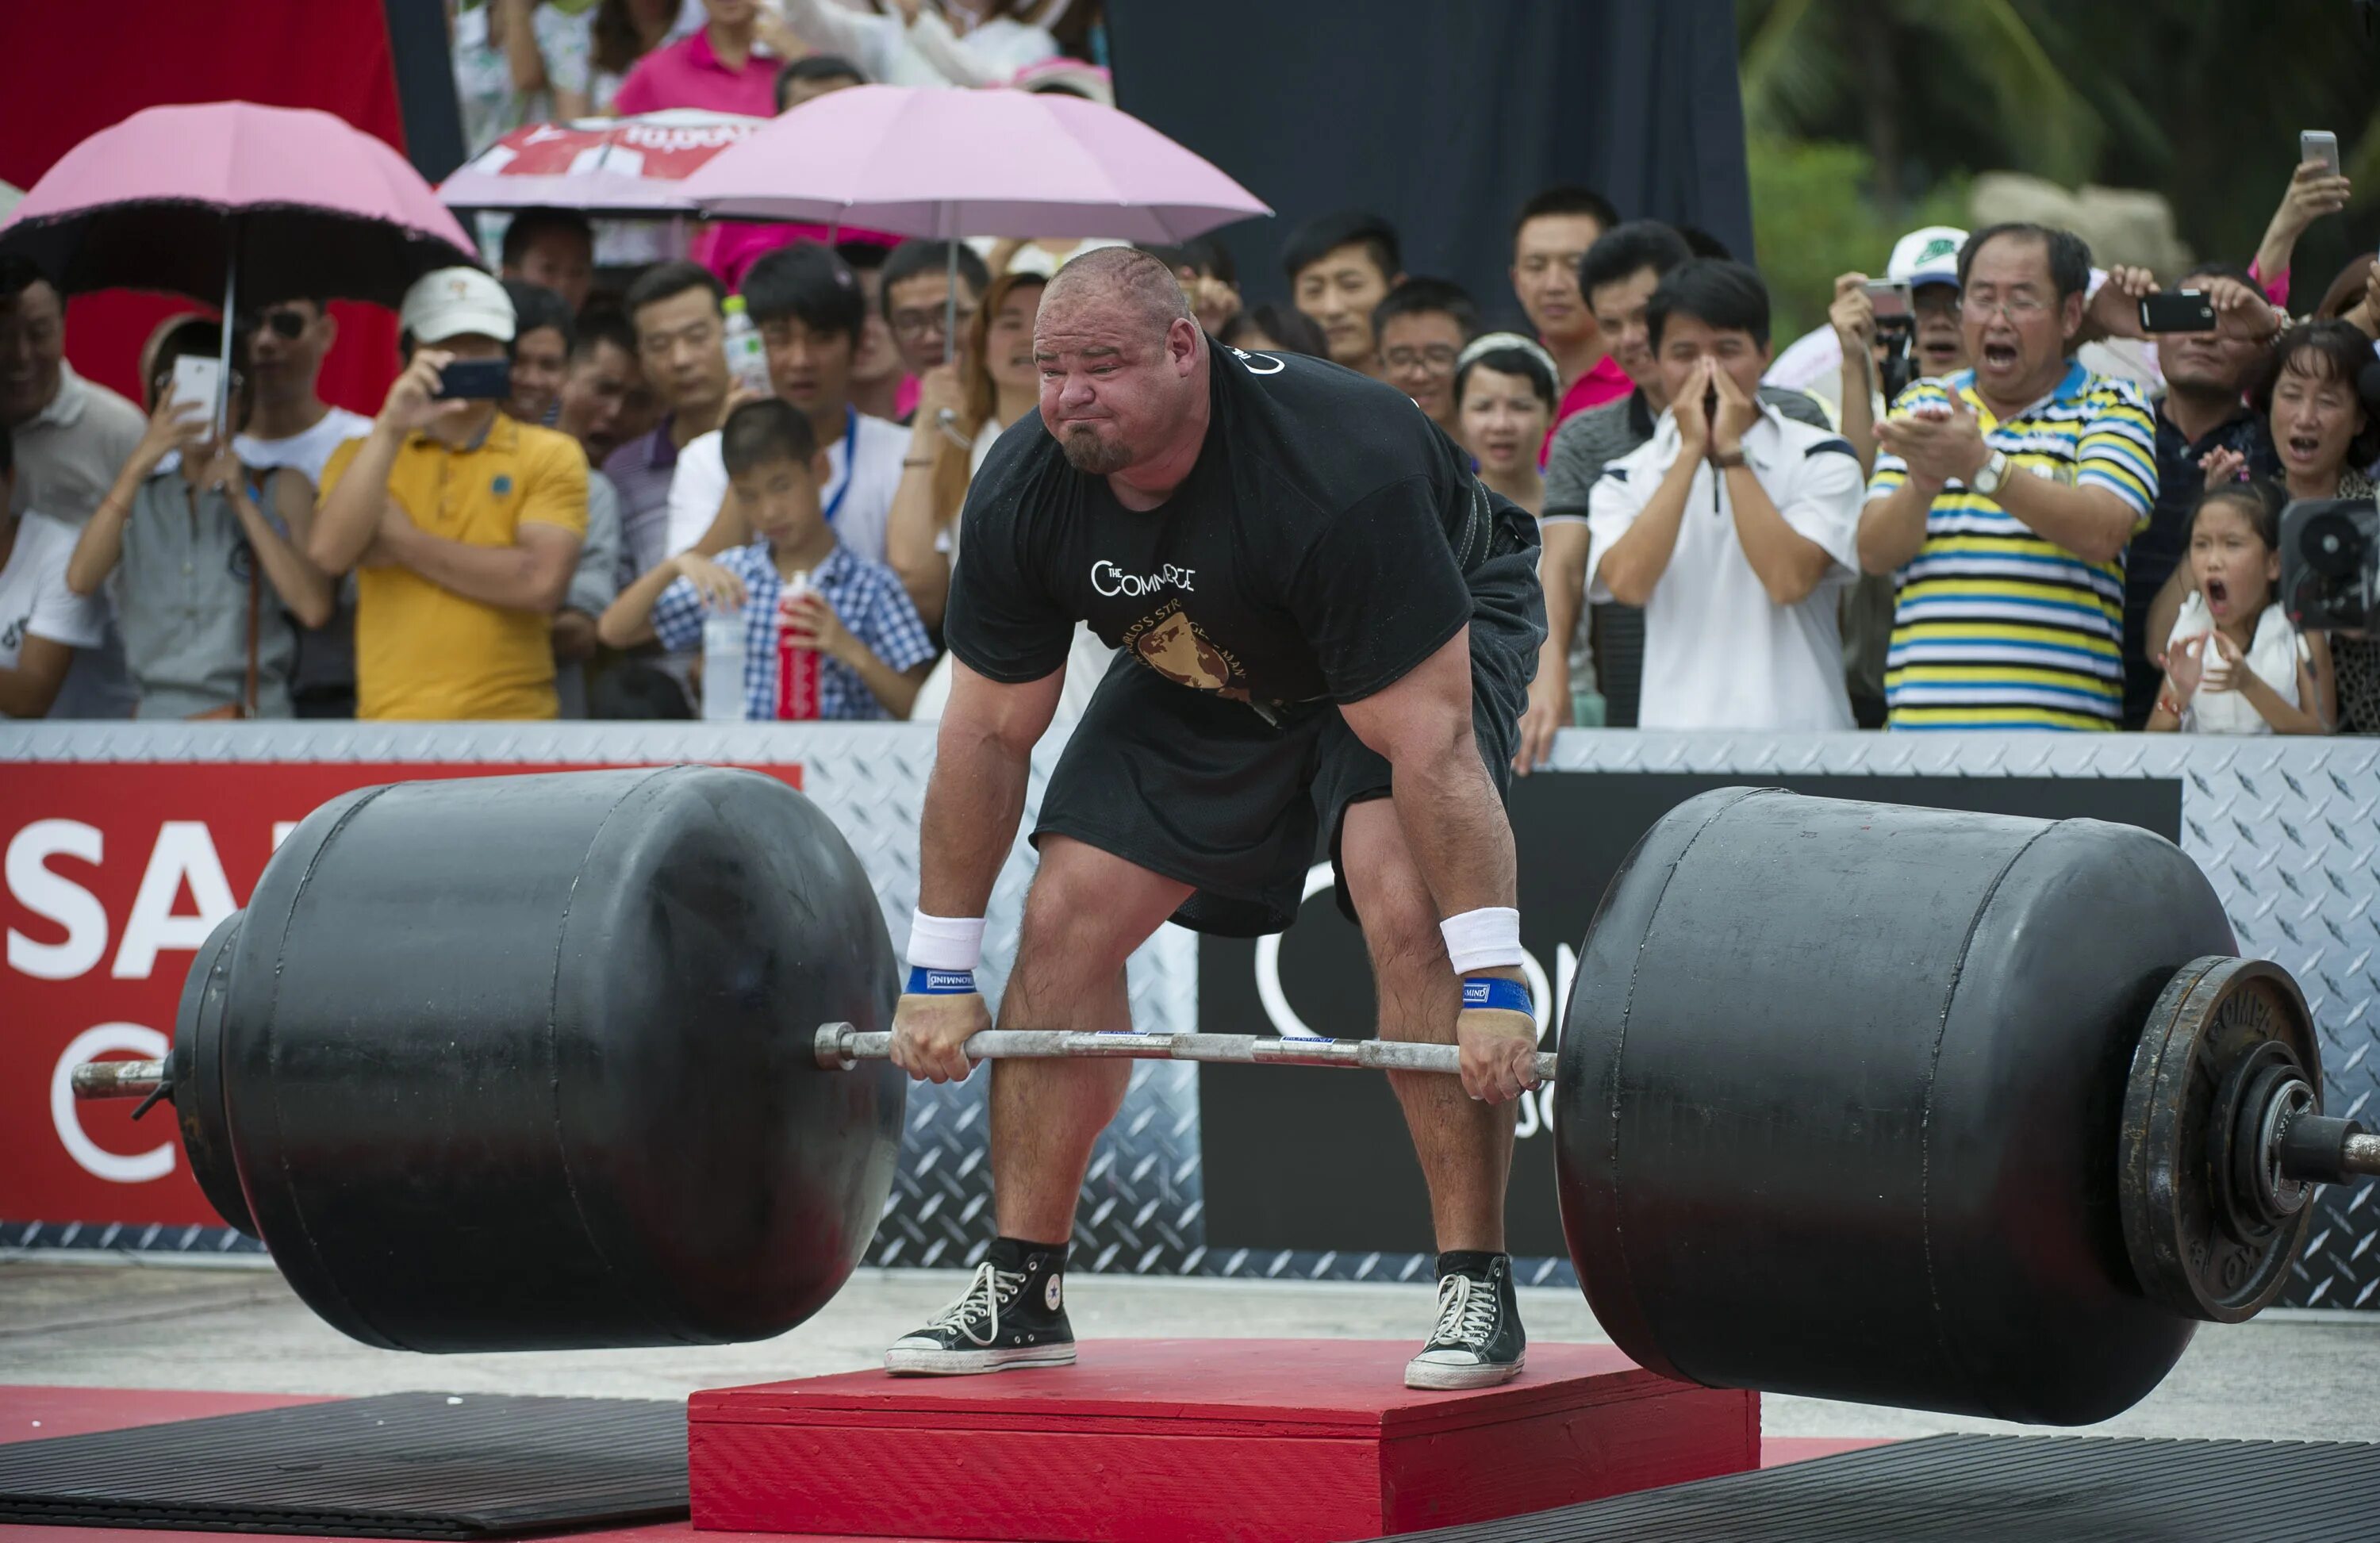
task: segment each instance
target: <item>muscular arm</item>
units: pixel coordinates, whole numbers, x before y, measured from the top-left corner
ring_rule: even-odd
[[[1605,552],[1595,575],[1618,601],[1639,608],[1647,604],[1673,555],[1690,491],[1702,457],[1682,452],[1628,529]]]
[[[927,793],[921,823],[919,908],[931,917],[966,917],[984,915],[997,876],[1013,845],[1026,796],[1031,751],[1054,715],[1065,677],[1063,666],[1035,681],[1014,685],[997,683],[953,659],[952,690],[940,724],[936,762]],[[1468,656],[1463,660],[1465,686],[1463,723],[1468,741]]]
[[[1472,723],[1472,673],[1467,626],[1397,682],[1360,700],[1342,704],[1339,711],[1361,741],[1392,764],[1394,807],[1412,853],[1441,916],[1515,905],[1515,857],[1511,825],[1475,743]]]

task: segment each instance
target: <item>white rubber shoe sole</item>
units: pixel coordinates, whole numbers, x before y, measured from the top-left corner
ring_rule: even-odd
[[[1514,1379],[1525,1368],[1525,1351],[1511,1364],[1436,1362],[1418,1355],[1407,1364],[1404,1381],[1409,1389],[1427,1391],[1456,1391],[1495,1386]]]
[[[884,1355],[885,1369],[892,1375],[924,1376],[973,1375],[1022,1367],[1067,1366],[1075,1363],[1075,1345],[1071,1343],[967,1350],[948,1350],[930,1344],[906,1348],[896,1343]]]

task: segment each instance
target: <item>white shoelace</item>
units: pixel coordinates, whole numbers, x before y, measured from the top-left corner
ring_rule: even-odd
[[[1430,1342],[1439,1344],[1454,1343],[1484,1347],[1493,1332],[1500,1304],[1495,1284],[1458,1273],[1445,1276],[1439,1282],[1439,1317]]]
[[[1026,1282],[1026,1272],[1002,1270],[988,1261],[978,1266],[969,1286],[953,1305],[929,1324],[929,1330],[953,1329],[976,1344],[989,1346],[998,1336],[1000,1307],[1014,1299]],[[978,1335],[968,1320],[978,1316],[986,1319],[986,1330]]]

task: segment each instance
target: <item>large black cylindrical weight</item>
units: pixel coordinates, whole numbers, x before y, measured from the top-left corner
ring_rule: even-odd
[[[1731,787],[1690,799],[1649,831],[1611,883],[1584,943],[1561,1044],[1556,1128],[1559,1185],[1569,1247],[1598,1318],[1622,1350],[1651,1369],[1702,1382],[2058,1425],[2109,1417],[2146,1394],[2180,1357],[2194,1325],[2142,1296],[2128,1263],[2115,1177],[2127,1074],[2144,1018],[2175,971],[2196,956],[2237,952],[2223,909],[2196,865],[2164,839],[2128,826],[1933,811]]]
[[[895,1167],[905,1083],[888,1063],[833,1073],[817,1067],[812,1043],[821,1019],[887,1027],[899,986],[887,929],[861,865],[824,814],[783,783],[752,772],[682,767],[395,784],[345,795],[313,812],[276,851],[245,911],[201,952],[176,1040],[206,1055],[209,1086],[182,1067],[185,1130],[200,1130],[216,1199],[229,1184],[299,1295],[335,1328],[376,1346],[436,1351],[710,1343],[768,1338],[807,1318],[844,1283],[873,1234]]]

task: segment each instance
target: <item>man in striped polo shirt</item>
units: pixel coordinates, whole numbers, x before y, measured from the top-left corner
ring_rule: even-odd
[[[2094,374],[2070,356],[2085,308],[2091,253],[2071,232],[2010,223],[1978,231],[1961,249],[1961,322],[1973,368],[1945,379],[1917,382],[1902,393],[1877,431],[1880,449],[1859,528],[1859,558],[1868,573],[1899,572],[1900,584],[1887,669],[1888,727],[1894,729],[2115,729],[2122,712],[2123,553],[2145,524],[2157,490],[2154,421],[2144,398],[2132,383]]]

